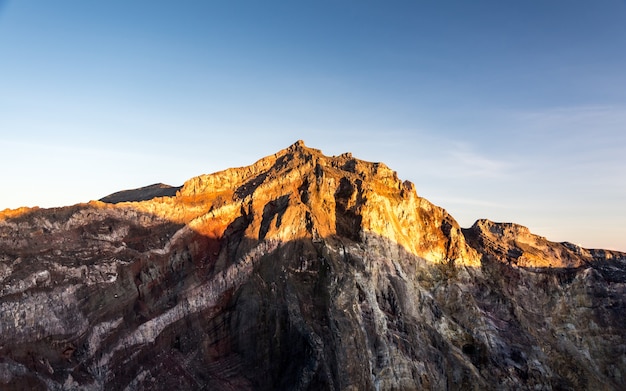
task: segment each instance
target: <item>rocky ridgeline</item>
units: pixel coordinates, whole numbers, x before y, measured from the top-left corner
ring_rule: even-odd
[[[524,227],[481,220],[463,230],[447,212],[418,196],[412,183],[400,181],[386,165],[361,161],[348,154],[330,158],[300,142],[252,165],[193,178],[177,189],[160,184],[114,194],[101,200],[65,208],[8,210],[0,214],[0,389],[101,390],[117,389],[320,390],[414,389],[535,390],[623,389],[626,378],[626,257],[624,253],[584,249],[569,243],[554,243],[531,233]]]

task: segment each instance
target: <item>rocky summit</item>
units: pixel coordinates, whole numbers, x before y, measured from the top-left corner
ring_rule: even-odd
[[[626,380],[626,254],[551,242],[518,225],[481,220],[465,230],[443,209],[418,196],[412,183],[404,182],[384,164],[361,161],[346,153],[332,158],[299,142],[250,166],[192,178],[179,188],[160,184],[118,193],[93,202],[63,208],[6,210],[0,214],[0,390],[625,390]]]

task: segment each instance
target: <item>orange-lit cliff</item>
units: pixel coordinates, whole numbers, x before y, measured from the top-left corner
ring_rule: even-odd
[[[626,327],[622,319],[626,305],[626,254],[550,242],[517,225],[480,220],[470,228],[462,230],[450,214],[417,195],[413,184],[401,181],[385,164],[361,161],[347,154],[330,158],[300,142],[250,165],[190,179],[180,189],[159,185],[114,194],[101,200],[65,208],[6,211],[0,214],[0,389],[177,389],[260,390],[473,389],[620,389],[626,380]]]

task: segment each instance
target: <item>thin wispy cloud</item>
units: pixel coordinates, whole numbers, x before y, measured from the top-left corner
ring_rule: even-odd
[[[570,140],[577,141],[583,139],[594,144],[604,141],[610,141],[613,147],[617,140],[623,148],[626,141],[626,132],[623,131],[626,125],[626,107],[611,105],[587,105],[581,106],[562,107],[522,112],[513,115],[511,119],[517,122],[517,127],[526,131],[551,135],[556,135],[560,134],[564,136],[563,142]],[[581,146],[589,147],[587,143]]]
[[[501,178],[507,175],[508,170],[512,167],[512,163],[496,159],[488,155],[477,152],[475,148],[468,144],[464,143],[453,143],[450,150],[445,152],[452,165],[458,171],[459,175],[466,177],[483,178]]]
[[[558,107],[532,111],[520,112],[519,117],[523,120],[525,119],[532,122],[544,124],[547,126],[555,124],[561,124],[569,122],[576,122],[602,119],[603,121],[610,120],[626,120],[626,107],[622,107],[613,105],[583,105],[581,106]]]
[[[444,197],[438,197],[438,202],[447,205],[474,206],[492,208],[505,209],[510,207],[510,205],[504,203],[488,201],[489,200],[471,198],[461,197]]]
[[[553,165],[563,171],[577,170],[582,177],[587,173],[593,174],[591,179],[597,180],[605,175],[613,175],[626,169],[626,162],[623,158],[626,152],[626,106],[610,105],[587,105],[581,106],[564,107],[516,113],[510,118],[520,135],[517,140],[526,150],[532,150],[535,165]]]

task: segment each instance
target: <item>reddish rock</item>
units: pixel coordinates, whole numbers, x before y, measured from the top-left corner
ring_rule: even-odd
[[[116,204],[96,201],[64,208],[7,211],[0,213],[0,389],[69,389],[368,390],[415,389],[512,390],[621,389],[626,379],[626,327],[622,318],[626,307],[626,254],[550,242],[517,225],[481,221],[463,231],[450,214],[417,195],[413,184],[401,181],[386,165],[361,161],[348,154],[330,158],[300,142],[252,165],[193,178],[179,188],[152,186],[103,198]]]

